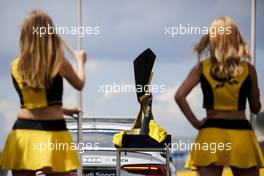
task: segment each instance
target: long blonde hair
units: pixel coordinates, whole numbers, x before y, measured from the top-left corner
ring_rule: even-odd
[[[48,33],[47,31],[49,26],[53,28],[53,23],[51,19],[48,15],[43,12],[39,10],[34,10],[27,16],[22,24],[20,39],[20,48],[18,68],[18,72],[24,84],[29,87],[37,89],[46,88],[50,87],[52,83],[53,78],[58,74],[60,68],[63,61],[63,51],[61,46],[61,42],[59,36],[55,33]],[[46,33],[42,35],[39,34],[39,29],[36,33],[36,28],[40,29],[41,28],[46,29]]]
[[[250,60],[250,53],[249,49],[238,28],[234,22],[231,18],[227,16],[216,18],[213,22],[208,33],[204,35],[201,39],[196,45],[194,49],[197,53],[199,60],[203,54],[209,54],[209,56],[213,62],[213,68],[218,70],[221,77],[226,76],[235,76],[239,74],[241,70],[240,65],[241,60]],[[213,30],[218,32],[214,33],[212,32]],[[221,33],[219,32],[221,29]]]

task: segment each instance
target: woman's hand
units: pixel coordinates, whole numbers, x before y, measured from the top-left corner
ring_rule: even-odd
[[[78,115],[81,111],[82,110],[76,107],[74,108],[63,108],[63,114],[67,116],[70,116],[76,119],[78,118]]]
[[[196,130],[197,129],[201,129],[205,123],[208,119],[207,117],[205,118],[204,118],[195,125]]]
[[[80,63],[78,64],[84,65],[86,63],[87,57],[86,52],[83,50],[79,50],[81,51],[74,50],[74,55],[77,61],[77,63]]]
[[[61,38],[60,37],[61,42],[65,49],[67,49],[71,54],[77,61],[77,63],[84,65],[86,62],[87,58],[86,54],[84,50],[80,50],[80,51],[74,49],[66,42]]]

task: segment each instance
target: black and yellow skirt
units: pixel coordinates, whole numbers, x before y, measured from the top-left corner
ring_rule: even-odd
[[[0,160],[0,164],[3,169],[10,170],[37,170],[41,169],[47,173],[56,173],[67,172],[75,170],[79,167],[80,163],[78,158],[76,145],[73,142],[71,135],[66,128],[66,124],[64,120],[32,120],[18,119],[15,123],[12,130],[9,134],[5,144],[3,152]]]
[[[250,124],[247,120],[237,120],[215,119],[208,119],[205,123],[201,129],[200,129],[195,141],[192,145],[192,150],[187,160],[185,167],[194,170],[198,167],[211,166],[211,165],[218,166],[232,166],[240,168],[247,168],[256,167],[260,168],[264,167],[264,157],[259,144]]]

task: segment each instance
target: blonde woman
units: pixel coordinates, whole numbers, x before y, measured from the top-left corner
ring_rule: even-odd
[[[199,60],[198,64],[194,66],[178,90],[175,97],[178,104],[184,114],[190,122],[199,132],[189,158],[185,166],[190,169],[195,169],[200,176],[221,176],[224,166],[230,166],[234,176],[259,176],[259,168],[264,166],[264,162],[263,155],[255,135],[246,117],[245,108],[246,110],[246,100],[248,99],[251,112],[256,113],[261,110],[260,97],[256,72],[255,67],[248,62],[250,57],[249,50],[238,28],[230,17],[223,16],[213,21],[211,29],[216,29],[217,33],[212,34],[212,30],[199,41],[195,48],[199,58],[203,55],[208,55],[207,59]],[[206,118],[200,122],[192,111],[186,99],[187,96],[198,83],[200,83],[204,97],[203,104],[207,114]],[[213,146],[217,151],[209,150]],[[208,147],[197,147],[199,145]]]
[[[51,18],[42,11],[37,10],[30,13],[23,22],[20,37],[20,51],[18,57],[14,59],[11,65],[11,74],[14,86],[19,96],[20,100],[21,108],[17,114],[17,119],[6,141],[0,163],[5,170],[12,170],[13,176],[18,176],[23,175],[27,176],[34,175],[36,171],[40,170],[49,175],[71,175],[71,171],[76,170],[80,165],[76,151],[72,145],[72,139],[70,134],[67,130],[65,122],[63,118],[64,114],[72,116],[81,110],[75,109],[66,109],[62,107],[63,83],[63,77],[77,90],[82,90],[85,82],[85,76],[84,67],[86,60],[86,55],[84,51],[76,51],[75,54],[78,65],[78,70],[76,74],[70,63],[64,58],[62,42],[57,34],[46,34],[41,36],[34,32],[34,28],[46,28],[53,25]]]

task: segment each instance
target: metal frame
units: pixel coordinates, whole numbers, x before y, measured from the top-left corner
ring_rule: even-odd
[[[77,0],[76,3],[77,3],[76,6],[77,10],[76,8],[77,14],[76,13],[77,18],[77,27],[83,26],[82,25],[82,0]],[[78,115],[78,143],[82,143],[82,124],[83,112],[80,112]],[[77,174],[78,176],[82,176],[83,175],[82,158],[82,154],[81,152],[77,152],[79,153],[80,166],[78,170],[77,169]],[[77,100],[78,106],[81,110],[83,106],[82,103],[82,93],[83,92],[79,91],[77,93]],[[77,37],[77,49],[80,50],[82,49],[82,40],[78,35]]]
[[[166,175],[169,176],[170,176],[170,149],[168,148],[116,148],[116,176],[121,176],[121,152],[127,152],[131,151],[130,152],[140,151],[157,152],[166,152]]]

